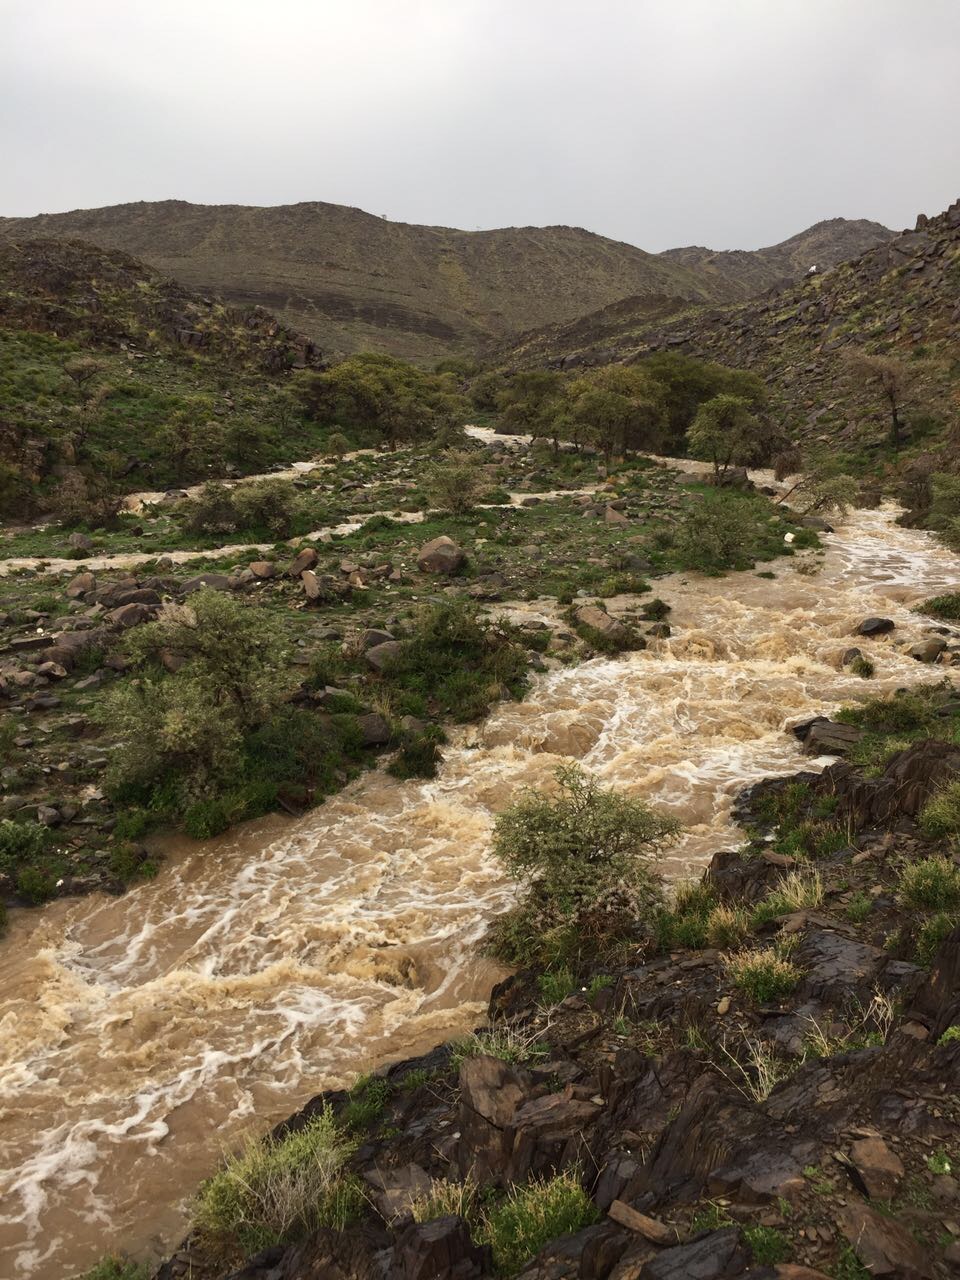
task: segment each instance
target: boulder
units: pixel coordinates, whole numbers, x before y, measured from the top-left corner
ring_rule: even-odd
[[[414,1224],[407,1228],[397,1241],[394,1251],[396,1274],[404,1280],[477,1280],[487,1273],[485,1251],[472,1243],[467,1223],[461,1218],[451,1214],[428,1222]]]
[[[840,1229],[872,1276],[899,1276],[906,1280],[923,1280],[934,1276],[933,1261],[928,1251],[918,1243],[906,1228],[894,1220],[877,1212],[862,1203],[854,1203],[842,1210],[839,1217]]]
[[[251,562],[248,567],[250,572],[255,579],[262,580],[273,579],[277,574],[277,567],[274,563],[266,561]]]
[[[889,1200],[894,1196],[904,1175],[904,1166],[901,1160],[880,1137],[868,1137],[853,1142],[850,1149],[850,1160],[861,1180],[868,1196],[872,1199]]]
[[[402,652],[402,642],[395,640],[389,640],[378,644],[366,650],[365,659],[369,666],[379,674],[383,673],[387,668]]]
[[[910,657],[924,663],[935,663],[947,647],[946,641],[937,637],[913,644],[907,651]]]
[[[604,511],[604,519],[607,524],[618,525],[628,525],[630,522],[628,517],[621,511],[608,504]]]
[[[609,615],[606,611],[591,605],[578,608],[575,615],[577,622],[598,632],[605,637],[618,642],[628,641],[630,634],[629,630],[623,623]]]
[[[739,1229],[730,1227],[712,1233],[694,1242],[667,1249],[645,1264],[639,1273],[639,1280],[714,1280],[741,1275],[747,1264],[750,1255],[741,1243]]]
[[[65,589],[65,594],[72,599],[80,599],[86,594],[96,589],[96,579],[93,573],[86,571],[75,576]]]
[[[226,575],[214,573],[203,573],[185,581],[182,585],[182,594],[189,595],[203,588],[219,591],[227,591],[231,589],[231,579]]]
[[[155,610],[150,606],[142,604],[130,603],[110,611],[106,616],[107,620],[117,627],[125,629],[141,624],[151,619],[154,615]]]
[[[389,743],[391,736],[390,726],[384,717],[375,712],[357,716],[357,721],[361,734],[362,745],[366,747],[381,746]]]
[[[461,547],[449,537],[442,535],[424,544],[418,555],[418,568],[423,572],[448,575],[456,572],[463,564],[466,557]]]
[[[308,602],[314,602],[320,599],[321,594],[321,590],[316,573],[309,569],[305,569],[300,575],[300,578],[304,591],[305,596]]]
[[[862,620],[855,629],[854,634],[871,637],[889,633],[895,629],[895,623],[889,618],[871,616]]]
[[[390,632],[375,628],[367,628],[361,633],[360,640],[361,647],[365,651],[376,647],[382,644],[394,641],[395,637]]]
[[[288,576],[295,578],[299,577],[307,570],[311,570],[316,566],[319,557],[315,549],[307,547],[302,549],[293,560],[287,571]]]
[[[67,539],[67,545],[72,549],[86,551],[92,550],[94,544],[91,538],[86,534],[79,532],[72,532]]]
[[[854,726],[830,721],[825,719],[819,719],[808,726],[802,740],[804,755],[844,755],[863,738],[863,731]]]

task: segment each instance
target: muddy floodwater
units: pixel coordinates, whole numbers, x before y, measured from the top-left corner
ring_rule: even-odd
[[[657,583],[657,592],[673,605],[674,636],[642,652],[538,676],[524,703],[500,705],[483,725],[463,732],[449,747],[440,776],[430,783],[401,783],[373,772],[301,820],[264,819],[208,843],[175,842],[159,877],[119,898],[92,897],[14,913],[0,952],[0,1277],[62,1280],[118,1245],[149,1259],[172,1247],[185,1227],[185,1203],[226,1146],[252,1124],[261,1132],[322,1088],[475,1026],[497,972],[473,947],[488,919],[510,901],[510,889],[488,852],[492,819],[522,785],[541,785],[559,762],[574,758],[609,782],[678,816],[687,832],[663,864],[670,878],[697,871],[715,850],[739,840],[729,818],[731,797],[750,781],[802,767],[790,722],[850,699],[929,679],[935,674],[893,646],[920,638],[931,623],[910,611],[911,602],[958,586],[958,559],[924,533],[896,527],[894,507],[856,512],[826,540],[827,556],[780,560],[772,580],[747,572],[716,580],[679,576]],[[878,666],[869,684],[838,669],[856,622],[874,612],[895,618],[894,635],[860,644]],[[551,617],[545,601],[516,607],[527,617]]]

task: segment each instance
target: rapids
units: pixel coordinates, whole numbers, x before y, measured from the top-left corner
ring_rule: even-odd
[[[728,816],[733,795],[752,780],[802,767],[789,723],[847,700],[934,677],[895,646],[918,639],[931,624],[909,610],[911,602],[958,586],[958,559],[924,533],[897,527],[895,507],[856,512],[826,541],[827,556],[782,559],[772,580],[747,572],[716,580],[683,575],[659,581],[656,589],[673,607],[674,636],[642,652],[539,675],[524,703],[500,705],[483,725],[463,731],[449,747],[440,776],[430,783],[399,783],[376,771],[301,819],[264,818],[204,844],[175,840],[159,877],[119,898],[92,897],[14,913],[0,952],[0,1276],[61,1280],[119,1245],[148,1260],[177,1243],[190,1194],[242,1131],[264,1131],[320,1089],[464,1031],[479,1020],[496,970],[473,949],[487,919],[510,901],[511,891],[487,850],[493,815],[524,785],[541,785],[559,761],[573,757],[608,781],[677,815],[687,832],[663,861],[668,878],[688,874],[739,837]],[[856,621],[871,613],[888,614],[898,623],[893,635],[860,644],[877,663],[877,677],[868,683],[837,669]],[[510,607],[516,616],[552,618],[546,601]]]

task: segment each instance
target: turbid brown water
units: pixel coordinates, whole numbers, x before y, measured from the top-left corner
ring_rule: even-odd
[[[746,572],[718,580],[672,578],[657,587],[674,608],[675,637],[648,651],[539,676],[525,702],[500,706],[482,727],[465,732],[449,749],[440,777],[430,784],[399,783],[374,773],[299,821],[264,820],[203,845],[175,844],[159,878],[117,899],[90,898],[14,914],[0,957],[0,1276],[61,1280],[120,1244],[147,1258],[174,1244],[185,1223],[184,1204],[225,1147],[250,1125],[262,1131],[321,1088],[475,1024],[495,972],[474,951],[485,922],[511,895],[487,848],[492,816],[524,785],[543,785],[558,762],[573,757],[608,781],[676,813],[688,831],[663,865],[671,877],[691,870],[738,837],[729,820],[730,798],[749,781],[800,767],[797,743],[784,729],[793,719],[933,675],[894,646],[917,638],[930,623],[909,611],[911,601],[957,586],[959,560],[921,532],[899,529],[889,509],[855,513],[829,542],[822,570],[805,573],[810,557],[779,561],[773,581]],[[878,664],[870,684],[837,669],[857,619],[879,611],[898,622],[892,637],[861,643]]]

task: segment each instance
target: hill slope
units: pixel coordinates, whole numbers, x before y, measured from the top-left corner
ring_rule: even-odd
[[[851,393],[843,374],[841,353],[852,346],[911,358],[931,357],[932,392],[948,417],[955,402],[960,361],[960,200],[938,217],[918,219],[918,226],[828,271],[725,309],[693,307],[683,299],[634,298],[600,310],[573,323],[527,333],[510,349],[501,350],[496,360],[509,367],[551,365],[567,369],[641,360],[649,352],[668,349],[758,372],[767,380],[782,408],[786,425],[799,435],[824,433],[841,442],[862,423],[866,406]]]
[[[158,486],[203,478],[226,465],[245,473],[310,451],[313,429],[299,419],[285,390],[289,369],[316,361],[314,345],[260,308],[226,306],[192,292],[127,255],[80,242],[39,240],[0,244],[0,517],[18,517],[49,508],[57,489],[65,483],[90,493],[108,487]]]
[[[891,236],[876,223],[833,221],[767,250],[715,254],[695,248],[656,254],[573,227],[511,228],[477,232],[390,222],[353,208],[316,202],[277,207],[207,206],[166,200],[0,221],[0,234],[19,237],[77,237],[133,254],[196,289],[214,290],[227,299],[266,305],[333,355],[374,348],[410,358],[434,358],[448,352],[475,348],[537,326],[567,321],[631,295],[667,294],[692,302],[720,303],[740,300],[797,274],[815,260],[829,265]]]

